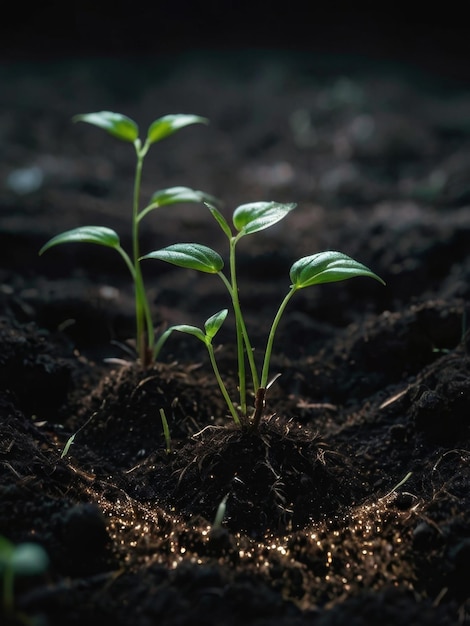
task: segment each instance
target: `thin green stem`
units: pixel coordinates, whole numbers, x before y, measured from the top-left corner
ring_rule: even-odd
[[[244,344],[241,316],[241,312],[238,293],[238,289],[236,273],[235,254],[236,238],[230,239],[230,278],[232,290],[231,291],[236,323],[236,330],[237,352],[238,365],[239,385],[240,403],[242,414],[246,416],[246,382],[245,367]]]
[[[261,388],[266,388],[268,380],[270,362],[275,334],[280,320],[287,305],[293,295],[298,289],[292,285],[290,290],[285,297],[280,306],[273,321],[267,342],[264,358],[261,380]]]
[[[14,589],[14,573],[12,564],[7,564],[4,571],[3,576],[3,604],[4,608],[7,613],[12,611],[13,607]]]
[[[136,147],[137,154],[137,158],[134,183],[133,206],[132,229],[132,254],[134,269],[135,301],[136,311],[136,333],[137,349],[143,363],[146,363],[145,348],[144,325],[145,318],[143,303],[142,304],[143,280],[139,262],[140,254],[139,244],[138,217],[140,190],[142,172],[143,158],[139,150]]]
[[[119,245],[116,249],[124,260],[131,274],[133,280],[135,280],[135,269],[129,256],[124,249],[120,246]]]
[[[143,365],[146,366],[150,360],[154,342],[154,332],[152,319],[144,285],[140,263],[139,232],[139,204],[142,174],[143,159],[148,149],[147,144],[141,149],[140,142],[136,141],[135,145],[137,157],[134,185],[133,202],[132,231],[132,260],[134,268],[135,299],[136,301],[136,333],[137,349]]]
[[[255,391],[259,386],[259,378],[254,358],[254,354],[243,317],[240,311],[240,316],[241,328],[245,344],[246,352],[251,371],[252,376],[253,388]]]
[[[228,407],[236,425],[241,426],[240,420],[236,410],[230,398],[225,385],[221,377],[220,373],[215,357],[214,350],[212,344],[208,341],[206,341],[206,345],[215,376],[219,385],[219,387]]]
[[[236,305],[238,309],[239,319],[247,356],[251,371],[253,387],[254,391],[259,388],[259,377],[254,357],[254,353],[246,327],[238,297],[238,287],[237,289],[237,301]],[[235,271],[235,247],[241,237],[240,232],[236,237],[232,238],[231,243],[233,240],[233,255],[234,273]],[[233,305],[235,309],[235,303],[232,296]],[[236,273],[235,278],[236,280]]]
[[[170,327],[165,331],[161,334],[159,338],[155,344],[153,351],[153,360],[156,361],[159,355],[161,350],[172,332],[173,332],[174,328]]]
[[[224,272],[219,271],[218,274],[221,279],[229,292],[229,294],[233,302],[232,291],[233,291],[230,282],[223,273]]]
[[[139,213],[137,217],[137,220],[140,224],[140,222],[146,215],[159,206],[158,202],[153,202],[155,203],[152,203],[146,207],[141,211]]]
[[[238,301],[239,320],[247,356],[251,371],[254,391],[259,387],[259,379],[254,357],[254,352],[251,345],[243,316],[241,310],[241,308]],[[218,274],[224,283],[231,297],[233,306],[235,311],[237,305],[233,297],[233,290],[231,284],[222,272],[218,272]]]

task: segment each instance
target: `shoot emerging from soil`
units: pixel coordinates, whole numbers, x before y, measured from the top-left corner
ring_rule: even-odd
[[[334,251],[322,252],[298,259],[290,269],[290,288],[280,305],[270,328],[260,371],[258,368],[240,304],[237,276],[236,247],[240,239],[270,227],[284,218],[295,208],[295,204],[282,204],[274,202],[256,202],[240,206],[234,211],[232,219],[236,232],[232,232],[232,228],[216,207],[206,203],[213,216],[228,239],[229,247],[229,269],[226,275],[223,271],[225,262],[216,251],[204,245],[193,243],[178,243],[145,255],[142,259],[158,259],[180,267],[218,275],[224,284],[230,296],[235,319],[237,348],[239,401],[238,408],[229,396],[216,362],[212,341],[227,316],[227,309],[218,312],[206,321],[204,330],[194,326],[178,325],[168,328],[155,344],[155,359],[172,332],[177,331],[192,334],[206,345],[215,376],[232,417],[237,425],[250,425],[254,430],[258,428],[265,402],[271,360],[275,336],[279,323],[288,304],[297,291],[315,285],[340,281],[359,276],[370,277],[384,284],[383,280],[363,264],[340,252]],[[250,418],[247,402],[247,364],[255,401]]]
[[[141,183],[144,158],[153,144],[173,134],[180,129],[193,124],[208,123],[207,119],[196,115],[186,114],[173,114],[164,116],[156,120],[150,125],[144,143],[139,137],[139,130],[137,124],[127,116],[109,111],[102,111],[74,116],[74,121],[85,122],[103,129],[116,138],[134,145],[136,157],[132,207],[132,250],[130,254],[122,248],[118,234],[112,229],[101,226],[82,226],[59,234],[48,241],[41,249],[39,255],[57,244],[79,242],[92,243],[108,247],[117,251],[124,261],[131,275],[134,284],[136,327],[136,350],[144,367],[151,363],[154,355],[155,333],[149,304],[140,265],[140,249],[139,230],[142,219],[155,209],[179,203],[199,203],[212,198],[208,194],[186,187],[178,186],[157,191],[152,195],[148,204],[141,208]]]

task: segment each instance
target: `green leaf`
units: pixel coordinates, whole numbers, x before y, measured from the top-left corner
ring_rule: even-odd
[[[124,141],[133,142],[138,138],[138,126],[133,120],[126,116],[121,114],[108,111],[102,111],[93,113],[76,115],[72,118],[74,122],[82,121],[104,129],[113,136]]]
[[[206,201],[205,204],[210,210],[212,215],[228,238],[231,239],[232,233],[229,225],[224,217],[216,207]]]
[[[328,251],[301,258],[292,265],[290,272],[290,276],[293,286],[298,289],[303,288],[317,284],[335,282],[359,276],[367,276],[385,284],[383,280],[364,265],[356,261],[350,257],[340,252],[332,251]]]
[[[151,196],[150,204],[139,213],[138,217],[138,221],[142,220],[147,214],[154,210],[163,206],[189,202],[203,202],[206,200],[217,201],[214,197],[201,191],[194,190],[188,187],[178,186],[157,191]]]
[[[274,202],[256,202],[239,206],[234,212],[233,217],[233,222],[237,230],[244,235],[252,234],[267,228],[275,224],[284,218],[296,205],[292,203],[288,204],[282,204]]]
[[[212,196],[201,191],[182,186],[178,186],[176,187],[168,188],[156,191],[152,196],[150,200],[151,204],[158,204],[159,207],[178,203],[193,202],[203,202],[206,200],[215,200]]]
[[[83,226],[62,233],[52,238],[43,246],[39,252],[40,255],[53,246],[65,243],[74,243],[76,242],[91,243],[102,245],[112,248],[120,248],[120,242],[119,237],[115,231],[106,227],[94,226]]]
[[[74,442],[75,437],[77,433],[75,433],[69,437],[63,450],[61,454],[61,459],[65,457],[68,453],[70,448]]]
[[[176,331],[184,333],[193,335],[199,339],[204,343],[206,343],[206,337],[203,331],[197,327],[189,325],[176,325],[169,328],[168,331]]]
[[[154,251],[142,257],[142,259],[157,259],[162,260],[177,266],[214,274],[220,272],[223,268],[224,264],[223,260],[217,252],[203,245],[194,243],[182,243],[171,245],[158,251]]]
[[[11,565],[13,570],[16,574],[27,575],[32,575],[41,573],[47,568],[49,561],[47,554],[40,544],[26,542],[17,545],[11,558]]]
[[[207,124],[210,122],[205,118],[200,116],[189,114],[171,114],[162,117],[154,121],[150,126],[147,133],[147,141],[151,144],[161,140],[174,133],[184,127],[192,124],[199,123]]]
[[[216,335],[226,318],[228,313],[228,309],[223,309],[206,320],[205,325],[205,332],[207,336],[211,339]]]

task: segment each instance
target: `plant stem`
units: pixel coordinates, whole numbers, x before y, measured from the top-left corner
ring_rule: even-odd
[[[222,273],[219,274],[225,284],[231,296],[233,306],[236,320],[237,350],[239,381],[240,403],[244,415],[246,416],[246,384],[245,361],[245,350],[251,372],[252,380],[254,389],[259,388],[259,378],[254,358],[254,354],[243,317],[239,300],[237,279],[236,272],[236,265],[235,248],[241,234],[230,239],[230,283]]]
[[[253,431],[257,431],[261,420],[262,414],[265,405],[266,387],[259,387],[256,392],[255,401],[255,408],[251,422],[251,428]]]
[[[245,346],[247,356],[252,376],[253,388],[256,390],[259,386],[259,379],[257,370],[254,358],[254,352],[251,345],[246,327],[243,316],[240,309],[240,319],[241,329]]]
[[[238,416],[237,412],[230,398],[225,385],[220,375],[220,373],[215,357],[214,350],[212,344],[208,341],[206,341],[206,345],[209,355],[213,370],[220,388],[222,394],[225,400],[236,425],[241,426],[240,420]]]
[[[121,256],[124,260],[131,274],[133,281],[135,280],[135,270],[134,265],[133,265],[131,260],[125,250],[120,246],[119,245],[116,249]]]
[[[167,340],[170,335],[173,331],[173,330],[172,326],[170,328],[163,332],[155,344],[153,350],[153,360],[156,361],[158,357],[160,352]]]
[[[273,321],[267,342],[264,358],[261,380],[261,388],[266,388],[268,380],[271,355],[273,346],[274,338],[279,322],[286,307],[292,296],[298,289],[292,285],[290,290],[285,297],[280,306]]]
[[[13,602],[14,592],[13,588],[14,582],[14,577],[13,566],[10,564],[6,564],[5,569],[3,575],[3,604],[4,608],[7,613],[12,611],[13,607]]]
[[[259,386],[259,379],[254,357],[254,352],[252,348],[239,302],[237,281],[236,276],[235,247],[241,235],[239,235],[231,239],[231,249],[233,241],[233,254],[231,254],[231,265],[233,261],[233,277],[235,281],[235,287],[232,291],[236,293],[236,301],[234,301],[232,292],[232,300],[234,308],[238,313],[241,332],[245,346],[246,353],[250,367],[252,377],[253,389],[256,390]]]
[[[139,239],[139,220],[138,218],[143,160],[148,148],[147,144],[141,149],[140,143],[137,139],[135,145],[137,157],[135,174],[133,200],[132,233],[132,257],[134,269],[135,298],[136,304],[136,336],[137,350],[143,366],[146,367],[152,359],[152,355],[154,340],[154,330],[149,306],[144,286],[143,278],[139,258],[140,258]]]
[[[230,267],[231,293],[235,316],[236,324],[237,355],[238,363],[239,389],[241,410],[243,415],[246,416],[246,382],[245,367],[244,344],[241,320],[241,313],[239,301],[237,280],[236,276],[235,255],[236,238],[230,239]]]

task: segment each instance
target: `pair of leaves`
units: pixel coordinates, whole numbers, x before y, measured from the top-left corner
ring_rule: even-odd
[[[300,289],[319,284],[341,281],[353,277],[364,276],[372,278],[384,284],[383,280],[363,264],[340,252],[328,251],[301,258],[292,265],[290,273],[293,288]],[[201,244],[193,243],[179,243],[145,255],[142,259],[158,259],[180,267],[215,274],[221,272],[224,266],[223,258],[214,250]],[[94,243],[117,249],[121,246],[119,237],[115,231],[106,227],[86,226],[67,231],[52,238],[40,249],[40,254],[52,247],[61,243],[80,242]],[[256,232],[271,225],[292,209],[293,205],[278,205],[279,210],[272,206],[265,212],[252,210],[253,221],[249,221],[246,207],[254,205],[244,205],[239,215],[243,216],[243,224],[241,228],[245,228],[247,233]],[[275,203],[254,203],[258,205]],[[218,211],[212,206],[211,211]],[[167,194],[167,199],[172,196]],[[291,207],[286,209],[281,207]],[[238,224],[242,224],[241,219]]]
[[[332,251],[328,251],[304,257],[295,262],[290,269],[290,276],[292,283],[292,288],[301,289],[317,284],[339,281],[354,277],[363,276],[371,277],[383,283],[382,279],[361,263],[340,252]],[[143,259],[159,259],[174,265],[207,273],[218,273],[222,270],[224,265],[223,260],[217,252],[206,246],[194,243],[181,243],[172,245],[146,255]],[[281,204],[273,202],[258,202],[239,206],[233,213],[233,222],[239,233],[237,237],[254,233],[269,227],[283,219],[289,212],[295,208],[295,204]],[[224,217],[214,206],[208,205],[212,214],[228,237],[232,237],[230,228]]]
[[[174,265],[207,273],[218,273],[224,268],[224,262],[220,255],[212,249],[204,245],[193,243],[172,244],[163,249],[149,253],[142,259],[155,259],[162,260]],[[239,206],[233,213],[233,223],[240,236],[252,234],[272,226],[284,218],[289,212],[295,208],[296,204],[282,204],[274,202],[257,202]],[[206,203],[213,216],[229,239],[233,238],[229,224],[215,206]]]
[[[283,204],[275,202],[256,202],[239,206],[234,212],[232,217],[233,223],[240,236],[252,234],[272,226],[284,218],[296,205],[292,203],[288,204]],[[221,213],[213,206],[206,202],[209,209],[223,231],[229,239],[232,237],[232,232],[228,223]]]
[[[92,243],[116,249],[120,248],[120,239],[117,233],[113,230],[109,228],[100,226],[83,226],[62,233],[49,240],[41,249],[39,253],[40,255],[48,249],[58,244],[79,242],[86,243]],[[203,192],[194,190],[188,187],[178,186],[157,191],[153,194],[150,205],[139,214],[139,221],[143,217],[151,210],[161,207],[178,203],[193,202],[202,202],[206,199],[214,200],[213,198]]]
[[[361,276],[373,278],[381,283],[385,284],[381,278],[364,265],[343,253],[334,251],[328,251],[301,258],[293,264],[290,270],[290,276],[293,288],[301,289],[318,284],[335,282]],[[161,250],[150,253],[143,258],[159,259],[177,266],[208,273],[219,273],[223,267],[223,261],[219,254],[210,248],[199,244],[192,243],[190,244],[175,244]]]
[[[210,343],[217,333],[228,315],[228,309],[223,309],[206,320],[204,327],[204,331],[197,327],[189,325],[176,325],[169,328],[167,332],[177,331],[195,336],[205,344]]]
[[[130,118],[121,114],[108,111],[101,111],[92,113],[76,115],[73,119],[74,122],[80,121],[88,123],[103,129],[113,136],[121,140],[134,143],[138,138],[139,134],[138,125]],[[207,124],[209,120],[200,116],[189,114],[170,114],[157,119],[150,126],[147,132],[146,143],[152,144],[169,136],[184,127],[192,124],[199,123]]]

